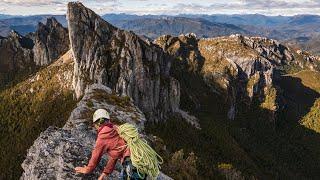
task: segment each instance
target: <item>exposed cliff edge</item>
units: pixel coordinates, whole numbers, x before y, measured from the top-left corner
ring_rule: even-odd
[[[148,44],[133,33],[121,30],[111,25],[89,9],[85,7],[80,3],[69,3],[67,16],[71,48],[74,54],[75,59],[74,74],[74,86],[77,98],[81,97],[86,89],[90,84],[97,83],[105,85],[122,95],[126,95],[133,99],[135,104],[151,119],[156,120],[163,119],[170,113],[175,112],[179,109],[180,93],[180,89],[179,82],[169,75],[171,60],[158,46]]]
[[[115,123],[123,123],[127,122],[138,125],[137,126],[143,134],[145,118],[141,111],[126,97],[121,97],[113,93],[111,89],[103,85],[93,84],[87,90],[81,101],[77,105],[77,106],[72,112],[65,126],[61,128],[50,127],[40,135],[28,151],[27,157],[26,158],[22,165],[24,172],[21,179],[97,179],[101,172],[105,164],[105,158],[103,160],[92,174],[86,175],[76,174],[74,170],[75,166],[82,166],[87,164],[90,158],[92,149],[95,141],[96,132],[91,125],[93,111],[99,108],[106,108],[111,114],[112,121]],[[119,171],[114,171],[110,178],[113,179],[118,179]],[[158,179],[172,179],[162,174],[160,174]],[[120,166],[118,165],[116,169],[119,170]]]

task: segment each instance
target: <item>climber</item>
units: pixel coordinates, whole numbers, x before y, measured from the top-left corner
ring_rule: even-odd
[[[83,167],[76,167],[75,170],[77,173],[81,173],[86,174],[91,173],[95,168],[99,162],[101,158],[104,153],[108,155],[108,161],[103,171],[98,180],[102,180],[110,174],[111,174],[115,167],[115,165],[118,159],[121,160],[122,166],[123,164],[122,177],[119,179],[127,179],[129,173],[130,179],[143,179],[138,176],[136,168],[132,166],[132,163],[130,159],[130,150],[126,143],[119,135],[117,131],[117,127],[110,122],[110,116],[108,112],[104,109],[99,109],[94,112],[93,118],[93,123],[98,132],[98,138],[97,136],[95,147],[92,153],[92,155],[88,165]]]

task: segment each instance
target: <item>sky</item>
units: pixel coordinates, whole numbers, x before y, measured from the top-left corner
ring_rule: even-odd
[[[257,13],[267,15],[285,15],[308,14],[316,14],[320,15],[320,0],[80,0],[83,4],[92,9],[99,14],[114,13],[123,13],[143,15],[144,14],[156,14],[158,15],[163,14],[167,15],[186,14],[253,14]],[[66,4],[70,1],[66,0],[0,0],[0,14],[22,15],[45,14],[66,14]]]

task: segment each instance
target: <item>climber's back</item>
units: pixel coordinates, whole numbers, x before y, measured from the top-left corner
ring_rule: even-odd
[[[109,123],[104,124],[99,128],[98,133],[97,142],[96,140],[97,145],[100,145],[104,147],[104,152],[108,154],[109,158],[111,158],[120,159],[122,163],[123,161],[126,156],[130,156],[130,151],[126,143],[119,135],[116,129],[118,127],[114,126],[111,122],[107,122]]]

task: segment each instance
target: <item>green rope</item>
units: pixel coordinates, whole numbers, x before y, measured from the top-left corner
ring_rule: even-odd
[[[133,166],[137,168],[138,175],[142,178],[144,178],[144,174],[145,175],[151,176],[150,177],[155,180],[159,173],[160,166],[163,162],[163,160],[160,155],[155,152],[147,143],[144,139],[140,138],[140,136],[136,127],[135,126],[128,123],[126,123],[118,127],[118,133],[122,139],[123,138],[126,141],[129,148],[130,148],[131,156],[130,156]]]

